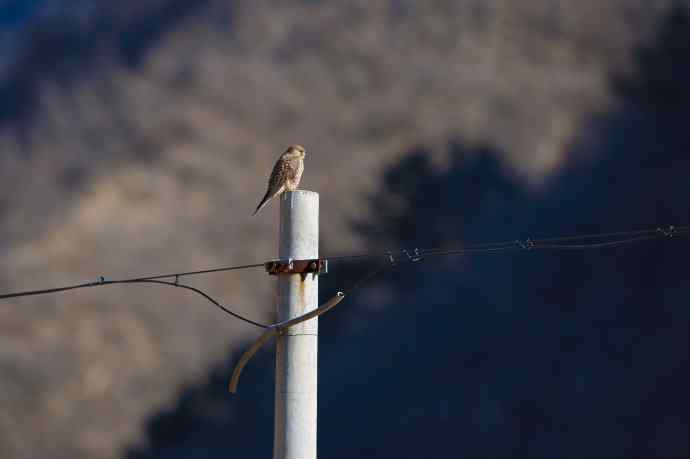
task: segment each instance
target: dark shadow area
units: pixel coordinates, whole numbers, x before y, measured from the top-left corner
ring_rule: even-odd
[[[100,59],[114,58],[121,59],[133,68],[140,65],[145,54],[170,30],[187,17],[207,5],[210,0],[143,0],[136,7],[136,12],[129,14],[124,6],[115,5],[111,7],[101,6],[102,11],[94,16],[86,25],[69,23],[70,17],[56,15],[53,19],[38,20],[23,35],[25,43],[12,66],[13,71],[4,81],[0,81],[0,125],[25,119],[31,115],[36,106],[40,85],[48,80],[67,88],[74,82],[80,81],[84,74],[91,71]],[[24,8],[17,11],[16,15],[27,13]]]
[[[157,43],[166,32],[171,29],[183,19],[201,9],[208,4],[210,0],[168,0],[154,7],[150,13],[141,17],[136,16],[128,25],[126,32],[119,34],[118,46],[121,54],[129,65],[138,67],[147,50]]]
[[[179,458],[216,457],[222,451],[226,456],[234,451],[238,457],[270,457],[272,449],[273,414],[273,385],[272,370],[274,366],[273,353],[265,352],[252,359],[250,367],[243,374],[239,389],[244,396],[232,396],[227,390],[233,364],[240,355],[232,355],[225,364],[211,371],[205,384],[187,388],[170,411],[160,413],[148,423],[147,432],[148,444],[132,449],[126,456],[133,459],[160,457],[171,459]]]
[[[680,239],[597,251],[473,256],[430,260],[390,272],[363,288],[321,321],[319,417],[319,458],[382,457],[470,457],[535,458],[688,457],[688,341],[690,287],[685,277],[690,241]],[[662,224],[687,224],[690,213],[690,163],[687,121],[690,111],[690,20],[686,10],[676,9],[659,32],[657,43],[640,51],[638,74],[614,80],[621,110],[594,118],[573,149],[571,163],[538,194],[531,194],[501,166],[492,148],[473,150],[456,141],[449,145],[451,163],[442,170],[429,163],[424,148],[413,149],[405,160],[386,172],[382,191],[370,199],[376,221],[355,224],[376,245],[387,247],[455,246],[464,243],[653,227]],[[272,439],[273,374],[269,349],[247,368],[237,397],[225,393],[229,366],[213,371],[208,381],[185,390],[173,411],[153,415],[147,429],[149,445],[130,454],[131,458],[269,457]],[[323,282],[324,295],[348,287],[366,266],[335,266]]]
[[[9,26],[13,26],[23,21],[32,14],[37,4],[40,4],[40,0],[2,0],[0,3],[0,27],[8,25]]]

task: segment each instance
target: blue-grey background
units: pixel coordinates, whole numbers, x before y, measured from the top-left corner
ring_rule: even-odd
[[[12,291],[107,278],[264,261],[276,255],[277,205],[251,218],[275,157],[290,143],[305,144],[308,154],[303,186],[321,194],[322,255],[334,255],[401,247],[440,247],[482,242],[688,224],[690,206],[690,10],[688,1],[657,0],[404,1],[142,0],[137,1],[1,0],[0,17],[0,291]],[[688,458],[689,242],[679,239],[598,251],[448,257],[396,269],[370,282],[320,321],[319,457]],[[199,298],[174,289],[117,286],[2,302],[0,311],[0,456],[4,458],[142,458],[271,457],[273,387],[272,350],[267,348],[245,371],[238,396],[225,392],[232,364],[259,331],[231,320]],[[256,270],[209,275],[188,280],[254,320],[272,320],[276,281]],[[348,287],[369,266],[335,261],[322,281],[322,298]]]

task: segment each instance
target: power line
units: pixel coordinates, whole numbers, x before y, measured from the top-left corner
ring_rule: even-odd
[[[431,251],[421,251],[420,253],[425,257],[434,256],[455,255],[485,253],[528,250],[548,250],[555,251],[578,250],[585,250],[610,247],[625,245],[655,239],[660,239],[660,236],[654,235],[650,235],[616,240],[577,244],[570,243],[566,244],[554,244],[544,243],[538,240],[518,240],[498,246],[486,248],[476,248],[470,247],[446,250],[435,249]]]
[[[170,278],[176,278],[220,272],[224,272],[236,270],[241,270],[262,267],[264,267],[264,263],[256,263],[252,264],[238,265],[206,269],[184,272],[168,274],[162,274],[131,279],[132,280],[152,280]]]
[[[149,281],[167,279],[173,279],[176,281],[169,284],[177,284],[181,277],[185,277],[204,274],[248,269],[260,267],[264,267],[264,263],[230,266],[166,274],[160,274],[142,277],[137,277],[114,280],[105,280],[104,276],[99,277],[97,281],[84,283],[61,287],[17,292],[0,295],[0,299],[5,299],[26,296],[30,296],[53,293],[77,289],[102,286],[103,285],[132,283]]]
[[[194,292],[202,296],[224,312],[240,320],[260,328],[268,328],[268,325],[254,321],[234,312],[214,299],[214,298],[202,290],[198,288],[177,282],[170,282],[158,280],[148,280],[122,282],[125,283],[154,283],[186,289]]]
[[[409,261],[418,261],[422,258],[447,255],[456,255],[490,253],[523,250],[582,250],[611,247],[630,244],[647,240],[682,236],[690,233],[690,226],[669,226],[663,228],[659,227],[648,229],[639,230],[564,236],[535,239],[528,238],[523,240],[518,239],[487,243],[469,244],[452,248],[406,249],[390,250],[382,252],[328,257],[322,258],[331,261],[350,260],[385,257],[393,264]]]
[[[192,291],[202,296],[221,310],[234,317],[245,322],[261,328],[266,328],[267,325],[254,321],[239,314],[234,312],[220,303],[207,293],[200,289],[189,285],[179,283],[178,277],[175,282],[164,281],[159,279],[145,278],[140,278],[116,280],[106,280],[101,277],[98,281],[56,288],[19,292],[0,295],[0,299],[2,299],[53,293],[77,289],[108,285],[121,284],[148,283],[176,287]]]
[[[326,313],[338,304],[347,296],[386,270],[395,268],[403,264],[422,262],[429,258],[436,256],[460,254],[503,252],[513,250],[584,250],[625,245],[648,240],[687,234],[690,232],[690,227],[675,227],[671,226],[666,229],[657,228],[652,230],[644,230],[559,237],[534,240],[530,239],[471,245],[453,249],[403,249],[398,252],[405,255],[397,260],[391,250],[384,253],[321,258],[328,260],[359,259],[373,257],[383,258],[362,276],[356,280],[349,289],[340,291],[324,304],[306,313],[285,321],[271,324],[242,355],[234,369],[229,385],[230,393],[236,393],[240,375],[250,359],[257,353],[262,346],[272,338],[277,337],[289,327]]]
[[[475,254],[482,254],[522,250],[585,250],[612,247],[631,244],[654,239],[668,238],[690,234],[690,226],[671,227],[632,231],[591,234],[576,236],[553,237],[534,240],[530,239],[468,245],[461,248],[451,249],[402,249],[397,252],[405,255],[396,260],[391,251],[374,255],[368,254],[340,257],[334,259],[346,259],[372,257],[386,257],[386,261],[375,267],[352,285],[352,286],[342,294],[350,294],[380,274],[387,269],[394,268],[401,264],[423,262],[425,258],[437,256]],[[584,240],[595,240],[595,242],[578,244],[572,243]],[[604,240],[622,236],[634,236],[623,239],[611,240]],[[569,242],[566,244],[558,244],[554,242]],[[330,260],[335,258],[326,258]]]
[[[586,250],[621,246],[656,239],[690,235],[690,226],[670,226],[649,229],[565,236],[536,239],[515,240],[485,243],[469,244],[457,248],[403,249],[374,253],[325,257],[320,259],[331,261],[382,258],[391,266],[402,263],[422,261],[426,257],[479,254],[527,250],[542,250],[557,251]],[[179,278],[183,277],[213,273],[264,267],[266,263],[254,263],[190,271],[113,280],[107,280],[100,276],[97,281],[46,289],[13,292],[0,295],[0,300],[20,297],[40,295],[113,284],[153,283],[184,288],[200,294],[216,306],[232,316],[258,327],[266,328],[267,325],[259,323],[233,312],[199,289],[179,282]],[[388,266],[385,263],[350,289],[351,291],[378,274]]]

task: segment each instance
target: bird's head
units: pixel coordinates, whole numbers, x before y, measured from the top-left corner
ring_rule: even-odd
[[[306,154],[305,148],[300,145],[291,145],[282,155],[284,159],[303,159]]]

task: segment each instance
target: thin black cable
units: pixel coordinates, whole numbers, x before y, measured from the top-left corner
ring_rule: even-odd
[[[152,280],[170,278],[175,278],[220,272],[249,269],[253,268],[264,267],[264,263],[256,263],[252,264],[240,265],[222,267],[175,273],[167,274],[163,274],[127,279],[125,280]]]
[[[654,229],[650,229],[630,231],[624,231],[594,234],[590,234],[581,236],[573,235],[569,236],[551,237],[538,239],[538,241],[546,243],[547,242],[566,242],[574,240],[606,239],[627,236],[633,237],[659,233],[659,227]]]
[[[407,261],[415,262],[427,257],[450,255],[454,255],[501,252],[523,250],[583,250],[624,245],[654,239],[685,235],[690,233],[690,226],[670,227],[639,230],[567,236],[518,241],[505,241],[489,243],[469,244],[459,248],[404,249],[373,254],[363,254],[326,257],[320,259],[329,261],[370,258],[384,258],[392,265]],[[167,281],[166,285],[180,285],[178,281],[180,277],[228,271],[263,267],[264,263],[250,264],[207,269],[116,280],[106,281],[101,277],[98,281],[53,288],[9,293],[0,295],[0,300],[12,298],[54,293],[77,289],[95,287],[109,284],[142,282],[166,279],[175,279],[175,283]],[[581,244],[572,243],[579,240],[608,239],[623,236],[631,236],[630,238]],[[241,319],[258,326],[266,326],[242,317]],[[567,244],[557,244],[557,242],[571,242]],[[222,307],[219,303],[212,301],[217,306]],[[187,286],[190,290],[195,288]]]
[[[639,236],[656,234],[657,235],[670,235],[674,233],[684,233],[690,231],[690,226],[686,226],[676,227],[672,225],[664,228],[658,227],[652,229],[648,229],[628,231],[622,231],[605,233],[581,235],[580,236],[574,235],[570,236],[554,237],[538,239],[537,241],[544,243],[549,242],[563,242],[572,240],[597,239],[605,239],[613,237],[626,236]]]
[[[33,290],[3,294],[0,294],[0,300],[18,297],[39,295],[92,287],[115,283],[132,283],[140,281],[145,281],[165,279],[178,279],[181,277],[212,273],[263,267],[265,263],[257,263],[255,264],[240,265],[206,269],[200,270],[148,276],[105,281],[102,277],[97,281],[61,287],[46,289]]]
[[[92,282],[90,283],[85,283],[62,287],[46,289],[35,290],[16,292],[4,294],[0,295],[0,299],[6,299],[20,297],[54,293],[77,289],[92,287],[98,286],[103,284],[96,282]]]
[[[670,225],[669,227],[630,231],[624,231],[604,233],[534,239],[506,241],[484,244],[467,245],[453,249],[427,249],[418,251],[424,256],[461,254],[466,253],[475,253],[511,250],[518,248],[525,249],[578,249],[599,248],[626,244],[651,239],[655,239],[690,233],[690,226],[675,227]],[[607,239],[618,236],[635,236],[628,239],[585,244],[548,244],[554,242],[563,242],[580,240]],[[493,250],[484,250],[485,247]]]
[[[202,296],[224,312],[234,317],[252,325],[262,328],[268,328],[268,325],[263,324],[252,320],[234,312],[214,299],[208,294],[200,289],[185,284],[181,284],[178,282],[171,282],[159,280],[146,279],[142,280],[131,280],[119,282],[111,282],[114,283],[153,283],[182,288],[192,291]]]
[[[267,328],[267,325],[254,321],[239,314],[234,312],[220,303],[201,289],[188,285],[179,283],[179,281],[173,282],[165,281],[157,279],[138,279],[106,280],[101,278],[100,281],[59,288],[48,289],[2,295],[0,299],[49,293],[58,292],[75,289],[99,286],[121,284],[148,283],[177,287],[192,291],[202,296],[217,307],[226,313],[249,324],[262,328]]]
[[[392,251],[377,255],[388,260],[383,264],[355,283],[350,291],[354,290],[381,272],[384,268],[394,268],[400,266],[424,261],[435,256],[472,254],[481,253],[494,253],[512,251],[545,250],[553,251],[568,250],[583,250],[612,247],[657,239],[673,237],[690,233],[690,227],[683,227],[679,228],[669,227],[668,231],[660,228],[652,230],[644,230],[631,232],[604,233],[597,235],[585,235],[582,239],[591,239],[595,237],[611,237],[626,234],[642,234],[642,236],[616,240],[583,244],[546,244],[542,241],[571,241],[576,239],[572,236],[540,239],[539,240],[511,241],[483,244],[476,244],[462,248],[446,250],[436,249],[421,251],[417,249],[399,251],[406,256],[393,257]]]
[[[438,249],[426,249],[422,250],[418,249],[406,249],[388,250],[383,252],[364,254],[321,257],[322,260],[335,261],[360,259],[383,258],[389,259],[393,256],[394,262],[411,257],[414,257],[415,250],[419,252],[419,257],[423,254],[432,254],[436,251],[448,250],[446,249],[436,248]],[[507,241],[505,242],[501,242],[467,245],[462,248],[452,249],[450,250],[461,250],[465,251],[504,246],[513,245],[515,241]]]
[[[334,261],[357,259],[387,257],[394,256],[398,260],[410,257],[416,249],[420,256],[447,255],[470,253],[496,252],[518,250],[520,241],[507,240],[489,243],[469,244],[454,248],[401,249],[376,253],[322,257],[323,260]],[[524,243],[533,244],[535,249],[540,244],[544,249],[547,243],[597,239],[608,239],[614,237],[629,236],[633,237],[647,235],[655,235],[649,239],[682,234],[690,232],[690,226],[683,226],[677,227],[670,226],[663,228],[657,227],[650,229],[623,231],[554,237],[537,239],[527,239]],[[589,244],[589,248],[605,247],[611,244]],[[553,246],[547,248],[552,249],[563,248]],[[635,241],[627,241],[623,243],[629,243]]]
[[[602,242],[585,244],[539,244],[535,243],[533,249],[554,250],[583,250],[597,248],[603,248],[623,245],[655,239],[659,239],[664,236],[650,235],[652,236],[642,236],[620,240]]]
[[[382,253],[369,253],[367,254],[343,255],[331,256],[325,257],[321,257],[322,260],[334,261],[359,259],[374,258],[382,256]]]
[[[423,258],[429,258],[437,256],[463,255],[466,254],[479,254],[512,251],[519,251],[524,249],[514,241],[507,245],[487,248],[463,248],[447,250],[442,250],[438,249],[431,252],[420,252]]]
[[[428,257],[450,255],[456,255],[480,253],[500,252],[524,250],[558,251],[579,250],[585,250],[612,247],[631,244],[639,242],[670,237],[670,235],[660,233],[656,234],[616,240],[581,244],[546,244],[539,240],[514,241],[512,244],[498,247],[484,249],[464,248],[445,250],[436,250],[429,252],[420,252],[423,257]],[[687,234],[687,232],[678,232],[673,235],[679,235]]]

